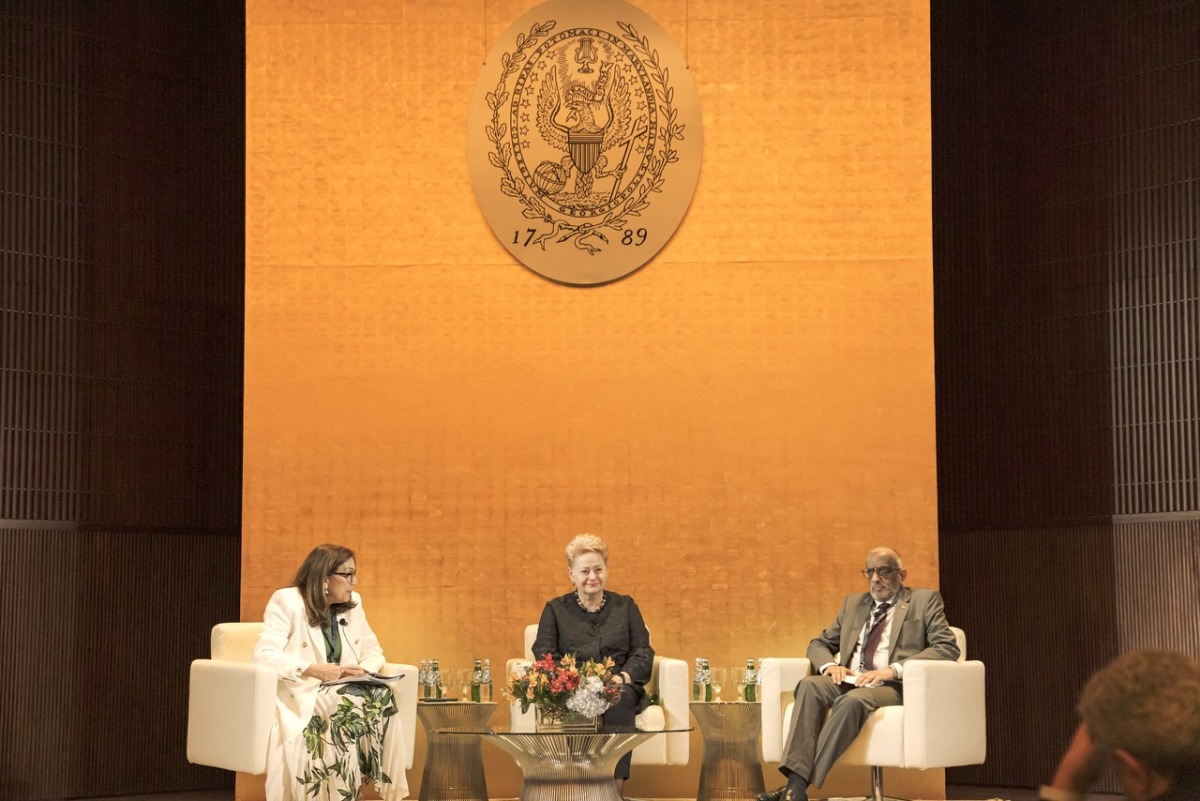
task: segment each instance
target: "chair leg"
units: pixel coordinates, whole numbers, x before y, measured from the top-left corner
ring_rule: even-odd
[[[885,796],[883,792],[883,776],[882,767],[875,766],[871,766],[872,795],[869,797],[870,801],[903,801],[901,799]]]
[[[872,796],[872,801],[884,801],[883,788],[883,782],[882,767],[876,766],[871,766]]]

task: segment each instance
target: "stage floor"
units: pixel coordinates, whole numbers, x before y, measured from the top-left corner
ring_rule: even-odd
[[[994,788],[970,786],[947,786],[947,798],[956,801],[987,801],[993,799],[1004,801],[1037,801],[1038,793],[1036,789],[1019,788]],[[234,791],[231,789],[114,797],[106,797],[101,801],[234,801]],[[1119,795],[1099,794],[1090,794],[1087,801],[1113,801],[1124,797]],[[694,799],[632,799],[629,801],[694,801]],[[491,799],[491,801],[514,801],[509,799]],[[93,801],[90,799],[79,799],[76,801]]]

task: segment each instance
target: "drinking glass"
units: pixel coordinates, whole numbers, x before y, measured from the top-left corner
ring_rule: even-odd
[[[726,669],[722,668],[713,668],[711,671],[710,680],[713,690],[713,701],[720,701],[722,688],[726,683]]]
[[[745,669],[739,666],[730,669],[736,691],[735,701],[745,701],[746,675]]]
[[[460,700],[467,701],[471,700],[470,689],[471,691],[472,670],[465,668],[458,669],[456,673],[457,685],[461,692]]]

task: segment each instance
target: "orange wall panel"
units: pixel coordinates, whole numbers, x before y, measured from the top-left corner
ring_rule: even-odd
[[[798,654],[861,579],[856,573],[869,547],[891,543],[905,555],[913,585],[937,586],[931,266],[928,11],[925,1],[640,1],[687,54],[704,105],[704,161],[696,197],[676,236],[649,266],[613,285],[582,290],[552,284],[515,263],[493,238],[472,197],[465,156],[466,106],[486,49],[532,2],[309,2],[250,0],[247,4],[247,285],[242,617],[253,620],[314,544],[336,540],[357,549],[366,607],[391,659],[410,662],[432,655],[457,668],[478,654],[503,665],[548,596],[568,590],[561,550],[572,535],[589,530],[610,541],[612,588],[638,598],[662,654],[730,666],[750,656]],[[701,751],[697,735],[689,767],[636,770],[628,790],[635,796],[676,797],[694,794]],[[515,796],[519,778],[508,757],[485,748],[492,796]],[[940,771],[894,781],[890,790],[928,798],[943,793]],[[862,795],[865,779],[855,774],[825,789]],[[419,788],[421,752],[409,783]]]

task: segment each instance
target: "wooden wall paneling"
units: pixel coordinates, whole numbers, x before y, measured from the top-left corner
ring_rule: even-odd
[[[944,592],[955,614],[1004,631],[1001,640],[972,650],[989,662],[989,757],[987,765],[950,771],[951,781],[1035,786],[1046,779],[1075,721],[1073,701],[1088,674],[1122,649],[1173,642],[1195,652],[1195,616],[1177,613],[1194,607],[1195,587],[1197,310],[1196,93],[1192,91],[1199,57],[1200,4],[1000,3],[933,3],[935,202],[935,311],[938,363],[939,520]],[[963,567],[972,559],[995,568],[1013,584],[999,606],[985,581]],[[1046,659],[1055,675],[1044,679]]]
[[[1148,648],[1172,650],[1200,656],[1200,615],[1195,614],[1200,605],[1200,519],[1121,524],[1113,527],[1114,575],[1116,625],[1121,651]]]
[[[76,657],[76,607],[71,594],[79,575],[71,535],[65,531],[8,528],[0,531],[0,600],[9,611],[0,627],[0,717],[0,798],[10,801],[21,799],[64,798],[83,788],[73,784],[64,766],[75,746],[69,738],[73,722],[80,711],[72,707],[72,675],[89,675]],[[56,761],[44,758],[50,753],[58,755]]]
[[[0,628],[0,665],[5,671],[0,693],[5,711],[0,724],[0,798],[10,801],[131,794],[228,786],[231,778],[227,772],[187,765],[185,755],[188,667],[192,659],[207,654],[209,631],[214,623],[237,618],[238,537],[200,532],[117,532],[50,529],[0,530],[0,575],[4,580],[4,600],[22,612]]]
[[[1200,105],[1189,88],[1198,75],[1197,59],[1173,58],[1169,47],[1155,68],[1153,82],[1140,75],[1116,94],[1124,106],[1150,101],[1142,117],[1124,116],[1116,143],[1113,167],[1117,190],[1111,206],[1114,220],[1110,262],[1110,285],[1112,316],[1114,418],[1117,514],[1123,516],[1176,514],[1200,510],[1200,251],[1200,160],[1195,153],[1200,149]],[[1182,7],[1163,15],[1162,25],[1200,26],[1196,10]]]
[[[76,361],[76,335],[80,265],[77,257],[78,63],[61,57],[71,38],[66,30],[34,24],[10,9],[3,11],[6,35],[0,41],[1,82],[0,123],[0,261],[0,425],[3,431],[0,443],[0,519],[25,520],[78,517],[78,463],[76,459],[77,411],[72,401]],[[59,4],[48,4],[60,13],[70,12]]]
[[[1076,526],[1059,528],[945,532],[940,543],[943,592],[950,622],[967,630],[970,658],[982,660],[987,667],[988,757],[984,765],[950,769],[948,782],[1000,786],[1022,786],[1038,777],[1037,784],[1052,775],[1061,749],[1068,743],[1076,724],[1074,706],[1079,692],[1090,673],[1119,653],[1117,598],[1111,590],[1116,580],[1111,530],[1106,526]]]
[[[227,533],[172,531],[153,534],[137,532],[88,532],[77,537],[79,581],[70,596],[76,605],[76,663],[82,667],[70,680],[71,707],[76,710],[68,741],[74,744],[67,767],[74,787],[86,787],[88,795],[116,795],[229,786],[232,777],[225,771],[189,765],[186,761],[187,682],[190,660],[208,654],[211,626],[236,618],[240,539]],[[144,764],[148,754],[157,754],[155,771],[146,771]],[[122,580],[105,582],[104,575],[121,576]],[[114,718],[124,718],[115,725],[119,736],[113,736]],[[134,665],[139,659],[149,666]]]
[[[189,766],[185,758],[187,668],[192,658],[207,655],[210,626],[236,617],[239,592],[243,277],[243,8],[211,9],[49,2],[0,6],[0,406],[0,595],[8,612],[0,623],[0,799],[21,801],[229,786],[228,773]]]

